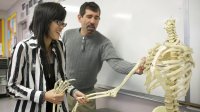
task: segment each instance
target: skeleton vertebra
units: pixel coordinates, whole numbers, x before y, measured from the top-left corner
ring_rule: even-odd
[[[170,19],[166,21],[166,26],[165,28],[168,34],[168,37],[166,41],[162,44],[157,44],[154,48],[150,50],[146,59],[144,74],[146,74],[146,80],[145,84],[149,93],[154,89],[159,86],[160,86],[164,89],[165,93],[165,108],[161,107],[156,108],[153,112],[180,112],[179,108],[179,104],[177,100],[181,97],[186,95],[186,93],[188,90],[191,77],[191,70],[194,65],[194,63],[191,55],[192,51],[192,49],[180,43],[180,40],[177,35],[175,31],[175,21],[174,19]]]

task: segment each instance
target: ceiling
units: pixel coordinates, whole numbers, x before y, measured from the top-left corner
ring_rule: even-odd
[[[12,7],[17,1],[20,1],[18,0],[0,0],[0,12],[1,10],[6,11]]]

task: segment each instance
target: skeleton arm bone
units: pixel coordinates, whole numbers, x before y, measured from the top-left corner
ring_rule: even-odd
[[[87,95],[85,96],[90,100],[100,98],[106,97],[110,96],[110,90],[102,92],[98,92]]]
[[[111,94],[110,96],[111,90],[107,90],[109,91],[100,92],[92,93],[88,95],[86,95],[86,98],[89,100],[100,98],[111,96]],[[77,101],[73,109],[72,108],[72,112],[76,112],[77,109],[79,105],[80,105],[78,101]]]
[[[116,97],[116,96],[118,92],[123,86],[132,75],[133,74],[134,74],[139,67],[145,63],[144,60],[140,60],[133,68],[129,73],[120,84],[120,85],[116,87],[113,89],[103,92],[91,93],[93,94],[86,95],[87,99],[91,100],[94,99],[106,97],[110,97],[108,96],[112,97]],[[76,112],[77,108],[79,105],[79,103],[77,102],[72,111],[72,112]]]
[[[100,96],[103,95],[103,97],[111,96],[112,97],[116,97],[116,96],[118,92],[124,85],[132,75],[133,74],[135,73],[139,66],[140,66],[145,62],[142,60],[140,60],[133,68],[129,73],[120,84],[120,85],[116,87],[113,89],[103,92],[97,93],[93,93],[85,96],[89,96],[86,98],[90,99],[90,97],[94,96],[95,94],[96,96],[92,98],[93,99],[95,99],[95,97],[98,98],[98,95],[100,95],[99,98],[103,98]]]

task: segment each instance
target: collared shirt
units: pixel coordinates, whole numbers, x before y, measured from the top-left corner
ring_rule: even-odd
[[[95,31],[92,35],[83,37],[80,33],[80,28],[75,28],[77,29],[70,29],[65,32],[63,36],[63,43],[65,44],[66,52],[66,73],[68,78],[72,78],[77,80],[71,83],[81,91],[84,92],[92,90],[97,81],[97,76],[102,67],[104,61],[106,61],[113,69],[119,73],[124,74],[128,74],[136,64],[132,63],[126,61],[119,56],[113,46],[110,40],[99,32]]]
[[[47,81],[45,78],[42,60],[41,55],[42,50],[38,45],[37,43],[37,39],[33,37],[30,38],[22,41],[17,44],[13,52],[10,62],[7,76],[8,84],[7,88],[8,94],[17,99],[16,105],[14,111],[17,112],[46,112],[46,102],[47,101],[43,102],[44,93],[46,90],[46,85]],[[60,41],[54,41],[52,48],[53,53],[54,52],[55,56],[54,63],[55,79],[57,80],[61,78],[64,80],[66,79],[65,72],[65,60],[63,43]],[[64,102],[63,101],[61,105],[62,105],[61,112],[67,112],[67,102],[66,97],[65,95]],[[69,90],[74,90],[73,86],[72,85],[68,91],[68,92],[72,92]]]

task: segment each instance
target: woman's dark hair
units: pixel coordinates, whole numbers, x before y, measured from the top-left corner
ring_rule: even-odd
[[[47,2],[39,4],[35,7],[33,16],[32,21],[29,27],[29,29],[34,35],[37,39],[38,43],[38,46],[45,48],[44,41],[44,37],[48,35],[49,31],[49,27],[51,22],[55,20],[63,21],[64,20],[66,15],[66,11],[63,6],[58,3],[52,2]]]
[[[82,17],[85,13],[86,9],[92,10],[92,11],[96,12],[100,11],[98,12],[101,13],[100,7],[94,2],[85,2],[85,3],[81,5],[79,13]]]

